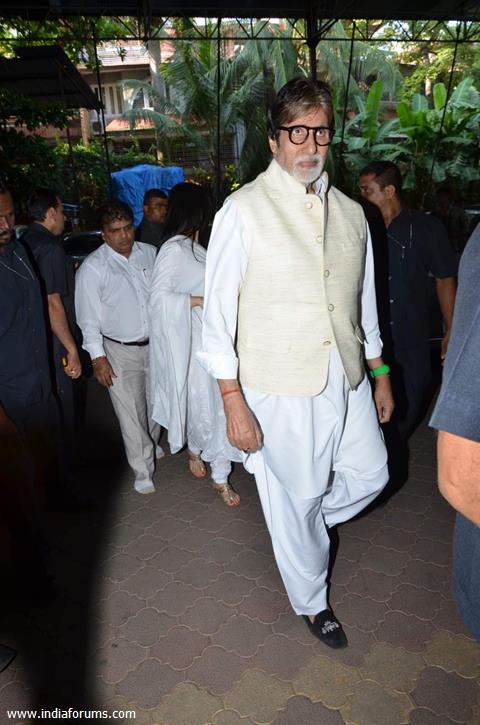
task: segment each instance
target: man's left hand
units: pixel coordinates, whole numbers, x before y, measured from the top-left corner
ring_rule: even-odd
[[[388,375],[382,375],[375,378],[375,383],[374,398],[378,417],[380,424],[389,422],[393,413],[394,407],[394,402],[391,387],[390,379]]]
[[[65,374],[72,379],[76,379],[80,377],[82,372],[82,367],[79,356],[76,350],[68,352],[67,357],[67,364],[64,368]]]
[[[444,336],[441,341],[441,348],[440,353],[442,365],[443,365],[447,352],[450,336],[450,330],[447,330]]]

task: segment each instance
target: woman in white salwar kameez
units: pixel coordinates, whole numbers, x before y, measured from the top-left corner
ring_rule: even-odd
[[[213,485],[227,505],[236,506],[241,499],[228,483],[232,461],[242,461],[242,454],[227,441],[225,419],[221,397],[217,383],[197,362],[196,353],[202,346],[202,314],[205,274],[206,249],[198,241],[209,220],[210,208],[208,192],[195,184],[183,183],[173,187],[169,200],[169,210],[165,225],[164,240],[154,265],[149,303],[150,333],[150,355],[152,418],[168,430],[168,440],[172,453],[177,453],[187,442],[189,469],[196,478],[203,478],[208,474],[204,461],[210,462]]]

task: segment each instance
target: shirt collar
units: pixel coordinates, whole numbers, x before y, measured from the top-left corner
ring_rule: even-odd
[[[109,256],[114,259],[123,260],[124,263],[129,263],[132,259],[138,255],[139,251],[138,243],[134,240],[131,253],[129,257],[127,258],[117,252],[108,244],[106,242],[104,243],[107,256]]]

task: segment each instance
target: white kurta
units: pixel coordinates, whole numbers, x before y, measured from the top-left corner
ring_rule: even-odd
[[[277,563],[294,610],[300,614],[315,614],[327,607],[327,576],[329,553],[329,539],[326,529],[357,514],[376,497],[388,480],[387,457],[367,377],[355,391],[350,391],[337,349],[333,348],[330,354],[328,381],[322,394],[311,397],[291,397],[270,395],[258,390],[245,389],[244,394],[262,429],[264,440],[262,450],[244,457],[245,467],[255,476]],[[228,200],[215,219],[208,253],[204,310],[203,349],[198,356],[199,361],[216,379],[236,379],[238,363],[234,345],[237,325],[238,298],[247,268],[251,243],[247,236],[233,199]],[[376,309],[371,241],[368,233],[364,279],[359,304],[361,311],[361,325],[366,337],[365,352],[367,358],[380,357],[382,349]],[[317,193],[321,200],[326,190],[320,180],[317,184]]]
[[[203,459],[208,462],[242,460],[241,453],[228,444],[223,406],[217,383],[201,366],[196,359],[196,353],[201,348],[202,328],[202,311],[200,307],[190,308],[190,296],[204,296],[204,286],[206,251],[200,244],[193,244],[188,237],[176,236],[164,243],[157,256],[153,272],[149,303],[150,337],[151,398],[153,407],[152,418],[168,430],[168,441],[173,454],[178,451],[187,443],[194,454],[200,452]]]

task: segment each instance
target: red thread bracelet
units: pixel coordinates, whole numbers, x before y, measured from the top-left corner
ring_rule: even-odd
[[[237,392],[241,392],[241,389],[238,387],[221,393],[222,398],[230,394]]]

